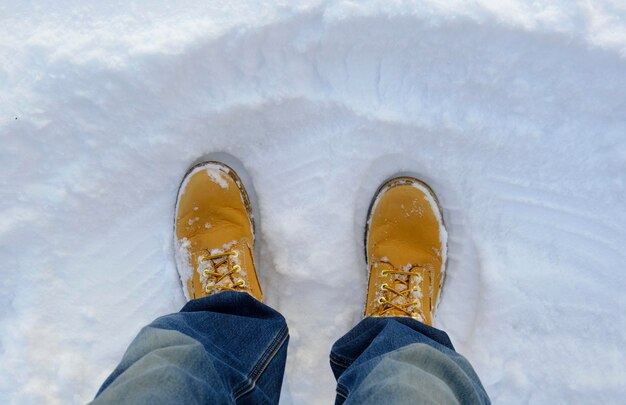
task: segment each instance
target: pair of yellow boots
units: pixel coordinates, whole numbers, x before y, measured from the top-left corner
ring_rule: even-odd
[[[447,248],[447,237],[441,208],[432,190],[423,182],[413,177],[401,176],[385,182],[375,195],[370,206],[365,233],[365,250],[369,276],[368,288],[364,316],[406,316],[431,325],[444,278]],[[254,254],[255,237],[252,204],[241,179],[231,167],[217,160],[195,165],[185,176],[178,193],[175,222],[176,259],[186,297],[195,299],[225,291],[247,292],[262,302],[263,295],[255,267]]]

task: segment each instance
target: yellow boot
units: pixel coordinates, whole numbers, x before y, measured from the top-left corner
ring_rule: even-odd
[[[232,168],[221,162],[212,161],[199,164],[191,168],[185,176],[180,187],[177,200],[175,223],[175,251],[176,261],[187,299],[195,299],[225,291],[246,291],[261,302],[263,297],[255,268],[254,255],[254,227],[251,203],[242,181]]]
[[[369,270],[369,280],[364,316],[406,316],[431,325],[444,278],[447,253],[447,233],[444,225],[443,214],[437,199],[430,187],[418,179],[404,176],[391,179],[382,185],[373,199],[369,210],[365,236],[366,258]]]

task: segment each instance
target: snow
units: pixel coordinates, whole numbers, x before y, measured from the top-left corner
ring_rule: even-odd
[[[83,403],[91,399],[141,327],[160,315],[179,310],[185,301],[174,261],[173,217],[177,188],[191,163],[206,152],[223,151],[241,158],[252,178],[260,207],[259,264],[266,302],[280,310],[289,322],[291,338],[282,403],[331,403],[335,387],[327,359],[331,344],[361,318],[367,278],[362,245],[364,223],[370,199],[382,181],[399,171],[415,172],[434,189],[442,205],[448,229],[448,271],[437,318],[460,352],[470,359],[495,403],[620,403],[626,395],[626,305],[624,268],[626,239],[626,4],[613,0],[582,1],[456,0],[261,2],[85,2],[63,1],[0,3],[0,388],[0,403]]]
[[[216,183],[222,188],[225,189],[229,189],[229,184],[227,180],[224,176],[225,176],[217,165],[208,165],[206,168],[207,175]]]
[[[175,239],[173,243],[174,247],[174,258],[181,282],[181,287],[186,300],[189,300],[190,296],[187,286],[188,281],[193,278],[193,268],[191,264],[191,256],[189,249],[191,243],[186,237],[179,240]]]

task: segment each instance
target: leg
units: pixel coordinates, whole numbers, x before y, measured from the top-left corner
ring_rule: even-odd
[[[335,344],[331,353],[331,366],[337,380],[337,403],[373,404],[454,403],[489,404],[489,399],[476,374],[466,359],[456,353],[447,335],[431,326],[444,280],[447,252],[447,234],[443,218],[443,211],[430,187],[416,178],[401,176],[391,179],[382,185],[372,200],[366,223],[365,248],[369,279],[363,320]]]
[[[368,317],[355,326],[350,332],[336,342],[330,355],[331,367],[337,380],[337,391],[336,404],[348,403],[361,404],[405,404],[424,403],[441,404],[445,403],[480,404],[489,404],[489,399],[478,377],[467,360],[455,351],[447,335],[442,331],[406,317],[384,318]]]
[[[191,301],[178,313],[159,318],[143,329],[131,344],[119,365],[100,388],[94,403],[214,403],[218,404],[227,403],[274,404],[278,403],[287,353],[288,331],[284,318],[276,311],[261,303],[247,293],[226,292]]]
[[[286,357],[288,333],[284,317],[262,303],[263,296],[254,261],[255,230],[252,199],[241,179],[231,167],[221,162],[211,161],[193,166],[183,179],[178,194],[175,219],[175,257],[185,296],[191,300],[179,313],[161,317],[140,332],[111,376],[105,381],[94,402],[99,403],[231,403],[278,404]]]

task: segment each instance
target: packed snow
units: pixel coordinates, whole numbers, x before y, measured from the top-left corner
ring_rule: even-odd
[[[303,2],[87,1],[0,2],[0,403],[83,403],[90,400],[140,328],[158,316],[179,310],[185,301],[174,260],[173,217],[177,188],[188,167],[203,154],[222,150],[239,158],[249,171],[259,202],[260,272],[267,303],[281,311],[289,322],[291,337],[282,404],[328,404],[334,399],[334,382],[328,363],[329,346],[361,318],[365,294],[366,273],[362,242],[367,206],[380,183],[398,171],[415,173],[432,186],[441,202],[449,231],[448,272],[436,321],[475,368],[495,403],[621,403],[626,396],[626,211],[626,4],[621,1],[512,0],[316,1]]]

